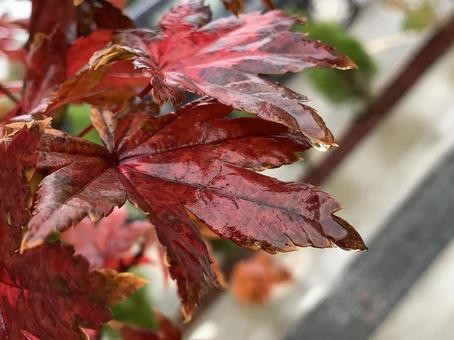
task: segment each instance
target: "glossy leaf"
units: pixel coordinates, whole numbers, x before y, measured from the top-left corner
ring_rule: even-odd
[[[27,208],[30,191],[27,181],[27,174],[33,166],[42,128],[39,124],[30,124],[4,138],[0,145],[0,155],[3,162],[0,174],[0,249],[0,314],[1,320],[0,335],[1,339],[47,339],[51,338],[74,339],[84,339],[80,326],[98,328],[112,317],[107,305],[119,301],[139,288],[144,282],[129,274],[118,274],[114,271],[90,272],[87,261],[80,257],[73,256],[73,248],[56,243],[40,246],[21,254],[19,250],[22,234],[21,226],[28,218]],[[15,202],[14,207],[7,202]]]
[[[108,111],[94,111],[92,121],[106,147],[50,129],[43,137],[39,149],[38,168],[50,174],[42,181],[39,197],[25,242],[27,248],[39,244],[52,232],[66,228],[88,215],[95,219],[108,215],[115,206],[122,206],[128,198],[149,214],[150,221],[155,225],[159,240],[167,248],[171,276],[177,280],[180,294],[183,300],[183,312],[189,317],[207,283],[219,285],[211,265],[207,249],[191,219],[196,218],[208,225],[212,231],[243,246],[266,249],[271,252],[294,250],[298,246],[332,247],[337,246],[347,249],[365,249],[360,237],[348,223],[332,214],[341,208],[339,204],[329,196],[311,185],[280,182],[250,170],[261,170],[291,163],[299,159],[295,154],[310,147],[306,138],[291,132],[285,126],[256,118],[229,118],[231,108],[213,101],[200,100],[182,108],[174,114],[155,116],[146,113],[114,114]]]
[[[66,53],[69,46],[77,38],[77,30],[76,13],[71,0],[32,0],[32,15],[30,23],[30,34],[26,62],[26,72],[24,77],[23,98],[21,105],[21,109],[23,113],[29,113],[42,100],[52,94],[59,84],[65,81],[66,77]],[[52,16],[47,15],[48,12],[53,12]]]
[[[72,103],[83,103],[85,102],[113,109],[117,109],[126,105],[132,98],[143,90],[147,85],[147,79],[140,73],[134,72],[133,67],[127,60],[138,52],[131,49],[118,46],[112,46],[108,48],[108,52],[101,56],[96,55],[92,55],[91,61],[76,72],[74,72],[84,63],[77,59],[69,64],[68,73],[75,73],[64,82],[50,95],[41,99],[30,113],[33,115],[50,115],[55,110],[64,105]],[[81,47],[85,46],[83,38],[75,42],[75,46]],[[71,48],[67,56],[71,60],[73,54]],[[114,59],[117,63],[114,65],[109,65]]]
[[[312,67],[329,67],[347,69],[355,65],[347,58],[336,54],[332,48],[319,42],[308,39],[305,35],[291,30],[294,25],[299,22],[298,18],[285,16],[281,11],[271,11],[264,14],[252,13],[235,18],[223,18],[204,25],[205,21],[210,17],[202,1],[192,0],[182,2],[161,20],[157,31],[131,30],[117,32],[112,39],[115,43],[129,46],[146,53],[147,57],[138,54],[134,61],[136,68],[149,72],[151,78],[152,94],[156,102],[161,103],[166,101],[181,102],[187,91],[216,98],[223,103],[245,111],[255,113],[262,118],[287,125],[293,132],[301,132],[314,143],[321,143],[329,146],[334,144],[333,137],[315,110],[304,104],[305,97],[269,80],[262,79],[257,75],[283,74],[289,72],[299,72]],[[171,25],[168,24],[169,16],[173,20]]]
[[[86,65],[94,52],[109,43],[109,39],[103,44],[99,44],[99,36],[111,29],[134,28],[132,21],[122,14],[120,10],[105,0],[88,0],[75,8],[71,0],[55,1],[34,0],[30,31],[31,35],[26,63],[26,71],[23,94],[22,112],[34,115],[52,113],[56,109],[66,104],[85,102],[96,104],[108,101],[112,105],[120,106],[136,94],[135,88],[143,89],[145,80],[128,64],[121,63],[108,70],[98,61],[96,70],[89,70],[90,66]],[[87,38],[83,37],[76,41],[78,34],[88,34],[94,31],[96,40],[88,39],[91,47],[96,46],[95,50],[91,48],[86,51],[87,43]],[[120,61],[124,59],[124,49],[117,49],[109,61]],[[59,11],[50,16],[44,14],[53,11],[53,7]],[[116,83],[117,89],[113,88]]]

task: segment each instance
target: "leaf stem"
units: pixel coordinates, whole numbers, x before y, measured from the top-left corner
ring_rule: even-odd
[[[83,130],[79,133],[78,137],[83,137],[92,130],[93,130],[93,125],[91,124],[88,126]]]
[[[2,84],[0,82],[0,92],[2,92],[12,101],[16,104],[19,104],[19,100]]]

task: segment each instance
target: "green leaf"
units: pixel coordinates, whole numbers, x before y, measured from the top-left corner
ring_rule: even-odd
[[[403,25],[403,29],[407,31],[421,31],[429,27],[435,23],[437,19],[436,13],[432,5],[429,1],[424,1],[415,8],[408,11],[404,20]]]
[[[78,135],[86,128],[91,125],[90,114],[90,105],[70,105],[65,116],[64,124],[65,130],[69,132],[74,135]],[[97,132],[93,129],[84,136],[84,138],[98,144],[102,144]]]
[[[143,329],[155,331],[157,328],[156,322],[152,308],[152,303],[146,286],[138,291],[127,299],[120,303],[112,306],[113,318],[118,321],[139,327]],[[147,278],[137,268],[130,270],[130,271],[139,276]]]
[[[334,102],[340,102],[352,99],[368,99],[370,84],[377,70],[375,63],[357,39],[352,36],[342,27],[335,23],[309,21],[307,25],[298,25],[295,30],[308,33],[310,38],[319,40],[335,47],[338,52],[347,56],[359,67],[353,70],[319,69],[310,69],[305,72],[314,87],[320,91],[325,97]],[[301,15],[301,13],[292,11],[292,14]]]

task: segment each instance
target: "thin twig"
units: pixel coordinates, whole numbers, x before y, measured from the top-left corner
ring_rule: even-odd
[[[12,101],[16,104],[19,104],[19,100],[2,84],[0,82],[0,92],[2,92]]]
[[[93,130],[93,125],[91,124],[88,126],[83,130],[79,133],[78,137],[83,137],[92,130]]]

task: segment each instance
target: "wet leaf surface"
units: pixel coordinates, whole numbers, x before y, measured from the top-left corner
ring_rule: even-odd
[[[128,198],[149,214],[150,221],[155,225],[159,241],[166,247],[170,265],[170,275],[178,281],[179,292],[183,300],[183,311],[186,317],[190,316],[206,284],[219,286],[205,244],[190,218],[198,218],[218,235],[245,247],[262,248],[271,252],[293,250],[300,246],[329,247],[337,246],[347,249],[365,249],[361,239],[348,223],[333,214],[340,209],[339,203],[312,185],[281,182],[253,171],[289,164],[297,160],[296,152],[303,151],[310,147],[307,139],[291,132],[286,126],[255,118],[230,118],[231,108],[212,100],[203,99],[187,105],[173,114],[158,116],[138,112],[121,114],[108,111],[94,111],[92,121],[106,147],[53,130],[48,130],[41,140],[37,168],[50,174],[42,181],[25,245],[29,247],[39,244],[52,232],[65,229],[88,215],[95,220],[110,214],[114,206],[122,206]]]
[[[112,317],[107,305],[119,301],[139,288],[145,282],[129,274],[119,274],[113,271],[104,271],[90,272],[88,262],[80,256],[74,256],[73,248],[56,243],[43,245],[21,254],[19,251],[22,235],[21,225],[29,219],[27,209],[30,192],[27,180],[27,173],[33,167],[42,129],[35,123],[5,137],[0,144],[0,155],[3,162],[0,174],[1,181],[0,192],[0,273],[0,316],[1,320],[0,335],[1,339],[47,339],[51,338],[74,339],[84,339],[80,326],[98,328]],[[8,202],[14,202],[16,206],[12,207]]]

